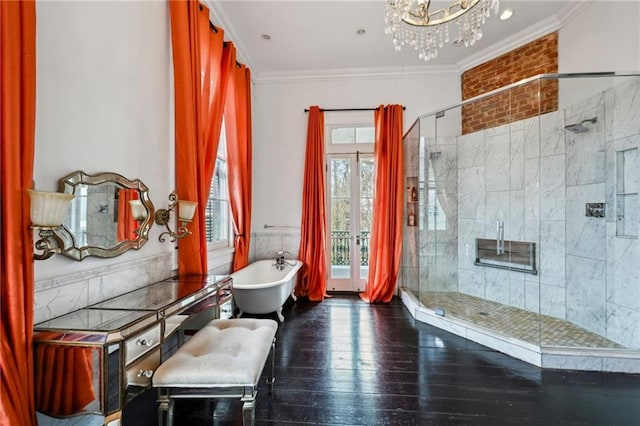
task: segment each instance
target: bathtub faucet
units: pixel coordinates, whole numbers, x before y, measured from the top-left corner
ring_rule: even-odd
[[[276,263],[273,265],[277,268],[276,269],[280,271],[284,269],[286,265],[291,265],[290,263],[286,261],[285,256],[287,254],[292,255],[290,252],[286,251],[278,251],[274,257],[274,259]]]

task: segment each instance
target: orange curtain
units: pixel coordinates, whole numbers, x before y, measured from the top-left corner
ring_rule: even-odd
[[[401,105],[390,105],[385,107],[381,106],[375,110],[375,157],[376,173],[373,206],[373,213],[370,246],[369,272],[366,290],[361,295],[362,299],[371,303],[378,302],[389,302],[392,298],[394,293],[400,265],[402,244],[403,206],[404,185],[402,147],[403,110]]]
[[[225,119],[227,148],[228,178],[230,207],[234,226],[234,247],[235,251],[232,271],[236,271],[248,265],[251,223],[252,183],[252,146],[251,123],[251,78],[250,71],[245,65],[237,64],[230,76],[225,112]]]
[[[325,256],[326,240],[326,211],[325,188],[324,147],[324,114],[317,105],[309,108],[302,203],[301,238],[298,257],[303,263],[295,292],[297,296],[307,297],[312,301],[322,301],[325,295],[327,269]]]
[[[87,405],[96,399],[93,384],[93,348],[37,344],[35,356],[36,409],[49,415],[58,416],[65,416],[82,412]]]
[[[118,207],[117,230],[117,241],[120,242],[131,240],[136,240],[138,236],[135,232],[138,228],[139,224],[134,218],[132,212],[129,201],[136,200],[138,199],[138,191],[133,189],[120,189],[118,192]]]
[[[36,10],[34,1],[0,1],[0,189],[0,208],[2,216],[0,227],[0,282],[0,371],[0,425],[36,425],[34,393],[33,352],[32,346],[34,313],[33,236],[30,227],[30,201],[25,189],[31,188],[33,178],[36,84]]]
[[[180,199],[198,201],[197,212],[189,228],[194,235],[178,240],[179,253],[178,268],[180,274],[205,274],[207,270],[207,246],[204,215],[214,168],[221,126],[223,105],[225,100],[231,50],[231,46],[225,46],[223,31],[211,26],[209,19],[209,9],[195,1],[170,1],[171,32],[173,52],[175,91],[175,125],[176,191]]]

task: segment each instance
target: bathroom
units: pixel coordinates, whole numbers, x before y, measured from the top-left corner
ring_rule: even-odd
[[[558,112],[541,115],[537,123],[523,121],[495,131],[509,133],[509,146],[493,155],[472,157],[457,147],[470,141],[459,137],[461,111],[447,110],[443,118],[421,117],[418,138],[425,137],[422,161],[447,162],[455,172],[455,194],[473,197],[473,187],[458,187],[461,174],[476,167],[503,171],[481,185],[502,184],[508,170],[508,186],[485,195],[509,198],[503,208],[482,198],[483,215],[464,216],[461,209],[472,206],[455,201],[456,230],[445,242],[420,237],[418,268],[403,271],[401,288],[417,292],[448,290],[476,296],[556,318],[566,318],[631,350],[640,348],[638,328],[629,332],[615,324],[614,304],[628,310],[637,325],[640,307],[627,305],[638,299],[638,286],[629,289],[632,293],[611,293],[605,285],[623,278],[607,274],[624,269],[604,267],[611,261],[634,265],[618,258],[619,247],[610,247],[625,239],[615,238],[617,227],[611,202],[612,176],[602,173],[619,160],[613,152],[625,152],[632,146],[601,146],[589,142],[593,138],[604,144],[618,140],[623,135],[607,135],[608,97],[616,84],[593,78],[587,94],[561,84]],[[175,184],[174,119],[171,52],[166,2],[38,2],[36,142],[34,176],[36,189],[55,191],[59,178],[79,168],[89,173],[112,171],[146,182],[155,207],[165,207]],[[300,242],[300,211],[304,162],[305,107],[315,104],[333,107],[376,106],[382,102],[404,104],[405,129],[409,129],[416,117],[461,102],[460,67],[427,70],[397,69],[376,73],[350,73],[291,79],[286,76],[255,75],[253,89],[254,181],[250,260],[269,258],[279,249],[296,253]],[[35,324],[171,276],[178,263],[175,245],[158,241],[159,227],[155,226],[145,247],[110,259],[88,258],[78,262],[58,255],[35,264]],[[627,14],[624,7],[593,4],[582,8],[569,19],[524,36],[519,42],[525,44],[549,32],[558,31],[559,73],[640,70],[640,35],[637,28],[640,10]],[[505,221],[505,240],[537,240],[540,270],[557,272],[556,280],[544,281],[548,273],[536,275],[510,271],[509,292],[495,287],[504,271],[483,267],[483,281],[474,272],[475,237],[493,238],[494,218]],[[562,192],[565,200],[562,211],[543,203],[542,193],[527,197],[535,189],[526,187],[537,170],[542,192],[546,177],[584,179],[559,187],[551,180],[546,190]],[[582,262],[600,269],[587,271],[599,289],[592,299],[570,303],[576,296],[572,290],[586,281],[566,271],[585,271]],[[211,273],[227,274],[231,269],[234,249],[228,247],[210,249],[208,263]],[[583,171],[580,178],[571,156],[582,159],[605,148],[606,152],[598,157],[606,164]],[[606,218],[584,218],[585,203],[606,203]],[[528,153],[527,130],[550,131],[553,137],[538,137],[539,147]],[[522,137],[523,154],[516,159],[499,160],[514,151],[517,138]],[[583,235],[575,228],[578,219],[595,224],[587,230],[597,235]],[[436,262],[436,280],[421,275],[430,261]],[[536,210],[534,200],[540,200],[533,228],[527,228],[528,214]],[[580,123],[589,130],[575,135],[564,127]],[[567,233],[563,243],[543,238],[543,232],[550,237]],[[596,249],[582,244],[596,237],[600,243]],[[418,302],[405,301],[420,318]],[[463,65],[468,67],[498,54],[494,53]],[[544,169],[526,168],[527,162],[548,166]],[[483,221],[483,229],[462,229]],[[571,196],[581,199],[573,205],[565,201]],[[472,162],[486,157],[486,165]],[[515,166],[514,161],[525,163],[524,169]],[[604,24],[613,21],[619,23],[614,28]],[[538,241],[528,230],[540,233]],[[468,184],[481,183],[469,177]],[[441,258],[456,259],[446,264]],[[596,116],[597,121],[581,123]]]

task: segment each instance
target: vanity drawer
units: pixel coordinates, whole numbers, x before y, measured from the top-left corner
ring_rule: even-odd
[[[127,369],[125,374],[126,380],[125,387],[134,386],[147,387],[151,386],[153,374],[161,362],[161,352],[159,346],[158,348]]]
[[[125,365],[127,365],[158,345],[161,340],[161,330],[160,323],[142,333],[129,338],[125,342]]]

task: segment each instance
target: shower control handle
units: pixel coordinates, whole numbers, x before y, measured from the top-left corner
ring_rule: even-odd
[[[497,234],[496,243],[496,255],[500,255],[504,254],[504,221],[498,220],[496,222],[496,230]]]

